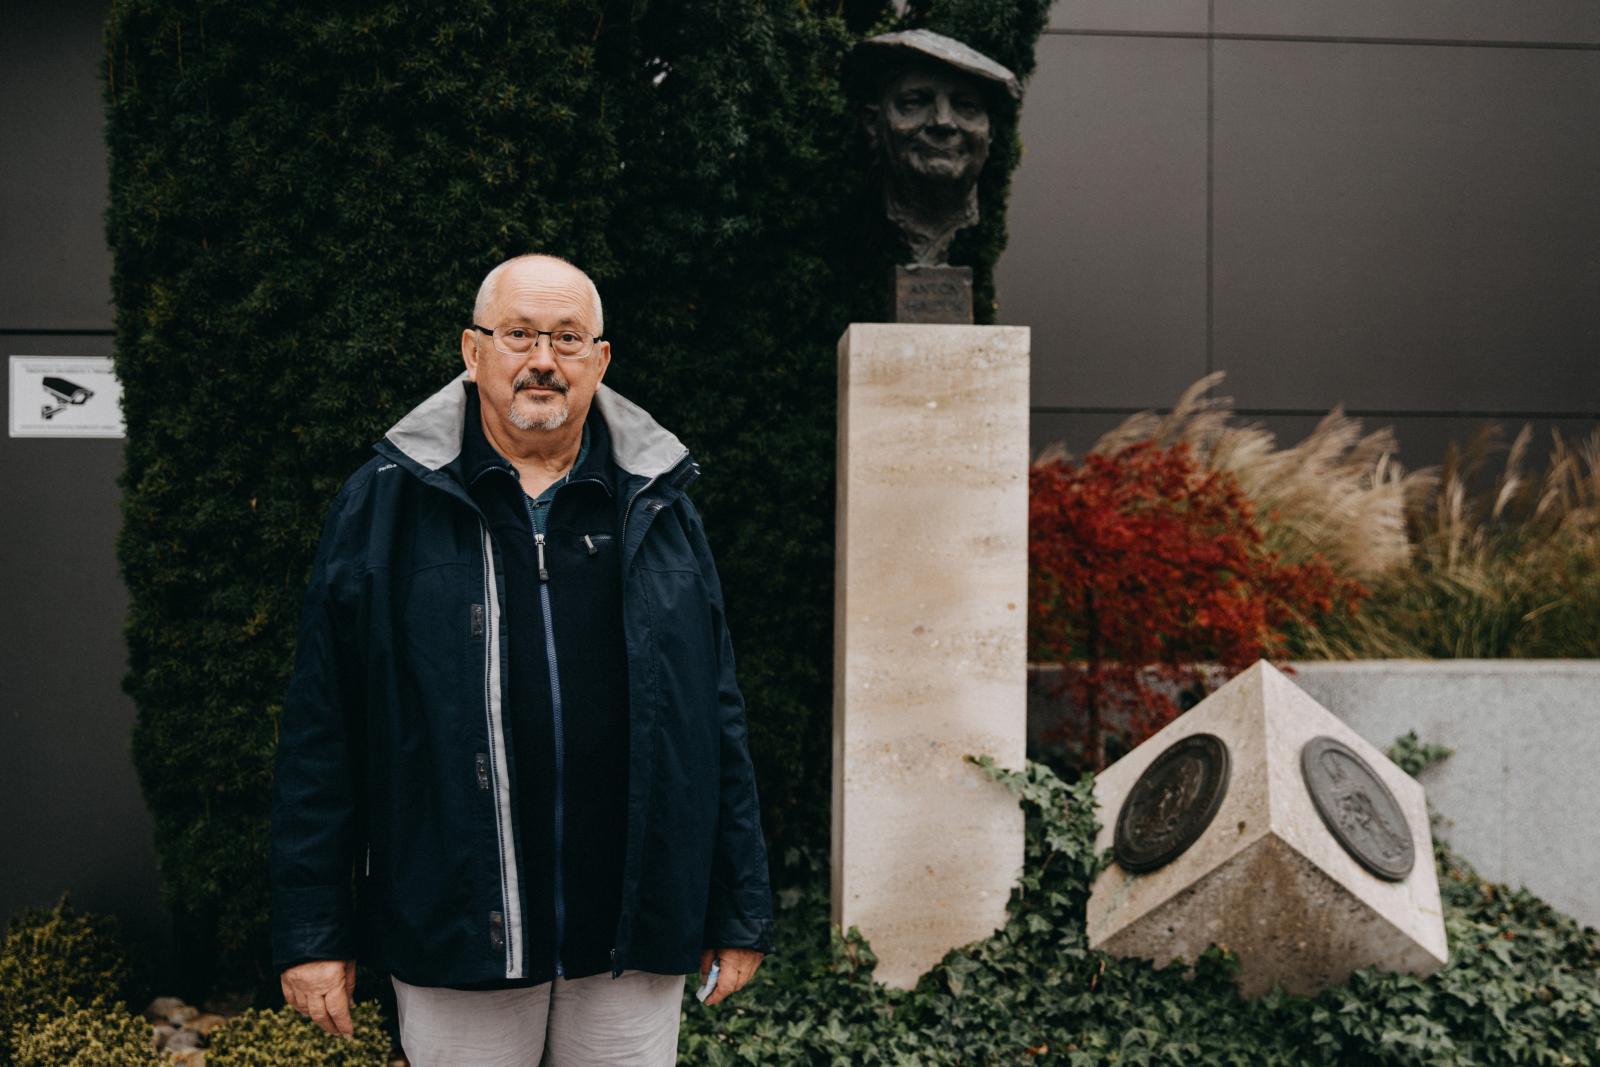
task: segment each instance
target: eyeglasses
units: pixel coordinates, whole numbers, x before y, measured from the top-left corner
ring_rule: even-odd
[[[514,356],[526,356],[538,346],[540,337],[550,337],[550,349],[556,356],[571,360],[585,359],[592,354],[592,344],[603,339],[598,335],[590,337],[570,328],[562,328],[552,331],[542,331],[522,326],[507,326],[494,330],[473,323],[473,329],[491,337],[494,347],[503,354]]]

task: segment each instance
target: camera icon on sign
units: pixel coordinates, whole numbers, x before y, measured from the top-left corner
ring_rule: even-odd
[[[41,383],[46,392],[50,394],[56,402],[53,406],[47,403],[41,407],[41,414],[44,419],[50,419],[69,406],[83,404],[94,395],[93,391],[60,377],[45,377]]]

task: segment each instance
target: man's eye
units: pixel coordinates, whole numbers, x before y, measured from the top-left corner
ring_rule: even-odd
[[[506,331],[507,335],[512,338],[520,339],[524,339],[529,336],[529,332],[525,329],[521,328],[511,328]]]
[[[580,334],[570,331],[562,331],[556,334],[556,338],[559,342],[566,343],[573,343],[581,340]]]
[[[900,95],[897,102],[902,109],[910,109],[927,105],[930,99],[929,94],[917,92]]]

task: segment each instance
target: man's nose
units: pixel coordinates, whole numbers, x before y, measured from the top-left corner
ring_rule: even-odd
[[[955,126],[955,117],[949,98],[943,94],[937,94],[935,101],[931,125],[938,128],[954,130]]]
[[[526,356],[524,362],[525,367],[533,367],[543,370],[556,370],[558,365],[554,351],[554,339],[541,335],[535,337],[533,347]]]

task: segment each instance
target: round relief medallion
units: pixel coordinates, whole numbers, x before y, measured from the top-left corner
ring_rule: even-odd
[[[1411,829],[1396,799],[1371,766],[1349,746],[1329,736],[1318,736],[1307,742],[1301,752],[1302,773],[1318,814],[1340,845],[1369,872],[1384,880],[1401,881],[1411,871],[1415,860]]]
[[[1146,873],[1159,868],[1181,855],[1205,830],[1220,807],[1227,790],[1230,767],[1227,747],[1219,736],[1203,733],[1184,737],[1162,752],[1137,780],[1120,810],[1115,830],[1113,851],[1116,862],[1130,873]]]

